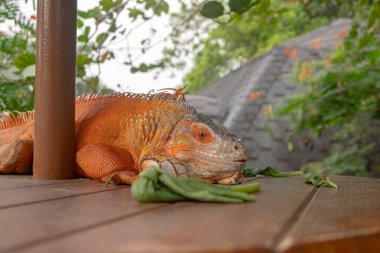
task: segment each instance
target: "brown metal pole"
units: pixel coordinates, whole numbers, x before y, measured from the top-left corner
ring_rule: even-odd
[[[35,103],[35,130],[34,159],[33,170],[34,178],[45,179],[65,179],[72,178],[75,164],[75,155],[74,151],[75,143],[74,135],[75,83],[76,36],[76,22],[77,0],[38,0],[37,13],[37,49],[36,72]]]

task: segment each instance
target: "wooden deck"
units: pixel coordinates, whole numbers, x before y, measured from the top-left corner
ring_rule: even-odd
[[[24,176],[9,176],[1,175],[0,180],[0,252],[278,252],[380,252],[380,179],[348,177],[332,177],[339,186],[338,190],[330,188],[319,188],[304,184],[302,177],[282,178],[265,178],[255,179],[262,183],[262,191],[256,194],[257,199],[256,203],[235,204],[219,204],[186,202],[171,204],[164,203],[150,204],[141,204],[131,197],[129,187],[109,185],[105,187],[101,183],[84,179],[55,181],[45,181],[28,179]]]

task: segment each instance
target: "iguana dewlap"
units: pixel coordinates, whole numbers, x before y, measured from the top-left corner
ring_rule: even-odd
[[[76,147],[77,175],[105,181],[111,178],[112,182],[129,184],[135,180],[141,170],[151,165],[159,167],[166,170],[173,175],[199,178],[212,182],[227,184],[236,182],[241,177],[241,170],[248,158],[247,153],[240,139],[228,132],[225,128],[215,125],[207,116],[197,113],[194,108],[186,104],[183,93],[177,89],[174,95],[166,92],[154,94],[119,93],[107,95],[90,95],[77,98],[75,107]],[[0,123],[0,172],[7,173],[27,174],[32,172],[33,143],[34,135],[34,123],[33,112],[20,113],[16,118],[4,115]]]

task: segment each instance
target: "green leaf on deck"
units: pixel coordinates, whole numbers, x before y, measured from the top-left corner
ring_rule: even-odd
[[[319,174],[307,173],[304,177],[305,183],[310,184],[312,184],[319,187],[325,186],[330,187],[328,186],[333,187],[337,189],[338,187],[331,179],[326,176],[320,175]]]
[[[189,200],[195,201],[208,202],[237,203],[241,203],[247,201],[254,201],[255,197],[246,192],[258,191],[260,188],[260,183],[255,183],[251,185],[231,186],[216,185],[208,183],[199,179],[191,178],[178,178],[170,176],[166,171],[152,167],[150,167],[141,172],[138,179],[132,183],[131,190],[132,196],[141,202],[173,202]]]
[[[295,176],[303,174],[303,172],[301,171],[281,172],[275,170],[270,167],[265,167],[267,168],[244,168],[242,171],[243,176],[248,177],[254,177],[258,175],[262,175],[274,177],[284,177]]]

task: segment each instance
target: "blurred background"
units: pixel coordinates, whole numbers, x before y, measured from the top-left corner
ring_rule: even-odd
[[[380,0],[191,0],[106,0],[92,1],[78,0],[76,94],[123,92],[129,91],[146,92],[166,87],[184,88],[189,93],[188,101],[201,112],[207,114],[215,121],[222,124],[243,139],[250,154],[249,166],[270,166],[283,171],[301,169],[325,173],[365,176],[380,176],[380,170],[380,9]],[[21,111],[32,110],[35,75],[36,0],[0,0],[0,111]]]

